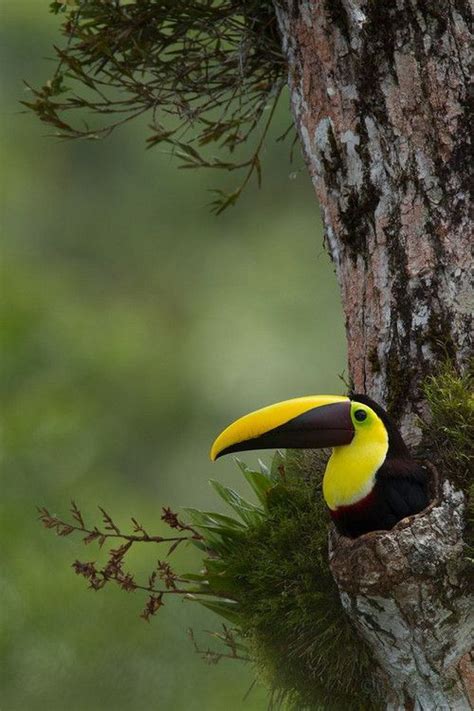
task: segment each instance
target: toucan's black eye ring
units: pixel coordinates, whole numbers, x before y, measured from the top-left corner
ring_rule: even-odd
[[[361,422],[367,419],[367,415],[366,411],[359,409],[355,411],[354,416],[357,421]]]

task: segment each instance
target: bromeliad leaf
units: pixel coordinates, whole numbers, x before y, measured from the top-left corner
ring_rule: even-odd
[[[209,512],[203,511],[193,508],[185,508],[184,510],[190,515],[193,523],[197,527],[216,532],[223,535],[233,535],[236,533],[244,531],[245,528],[243,524],[231,517],[215,512]]]
[[[203,584],[207,585],[210,591],[217,596],[230,596],[237,592],[239,587],[238,582],[233,575],[229,573],[229,566],[227,561],[222,559],[206,559],[204,562],[204,569],[202,570]]]
[[[260,501],[266,509],[267,493],[270,488],[280,480],[273,478],[269,469],[260,459],[259,461],[260,471],[253,470],[243,462],[237,458],[233,459],[239,467]]]
[[[223,560],[219,559],[205,559],[204,562],[205,573],[211,573],[216,575],[224,573],[228,567],[228,563]]]
[[[193,598],[202,605],[235,624],[240,625],[239,604],[234,600],[225,598],[223,599],[210,600],[199,598]]]
[[[279,475],[273,476],[273,475],[269,467],[260,459],[258,460],[260,471],[258,472],[265,476],[271,481],[277,482],[280,481]],[[238,458],[234,456],[234,461],[240,469],[244,475],[248,472],[255,472],[257,471]],[[282,453],[278,452],[279,456]]]
[[[233,457],[234,461],[242,472],[243,473],[245,474],[245,472],[250,470],[250,467],[244,462],[237,457]]]
[[[181,573],[180,576],[181,578],[187,580],[185,581],[198,582],[203,584],[207,582],[207,577],[205,574],[187,573]]]
[[[224,557],[230,554],[235,544],[236,540],[240,538],[245,531],[245,527],[241,523],[230,517],[215,513],[203,512],[196,509],[189,508],[185,509],[190,517],[194,526],[202,532],[204,540],[200,541],[191,541],[202,551]]]
[[[235,491],[214,480],[210,480],[210,483],[225,502],[234,509],[241,518],[248,526],[252,526],[258,524],[264,515],[263,510],[244,499]]]
[[[232,576],[223,574],[217,575],[209,575],[206,582],[209,590],[217,596],[238,594],[240,588],[238,582]]]
[[[234,534],[221,533],[214,531],[203,526],[199,526],[195,525],[203,530],[204,538],[204,548],[199,547],[208,554],[211,553],[223,557],[230,555],[235,545],[236,540],[238,536],[237,532],[232,533]]]
[[[195,539],[191,540],[191,544],[198,549],[203,552],[208,552],[209,546],[206,542],[205,544],[202,540],[193,540]]]
[[[277,484],[266,475],[255,471],[248,470],[244,472],[244,476],[252,488],[265,509],[267,508],[267,495],[270,489]]]

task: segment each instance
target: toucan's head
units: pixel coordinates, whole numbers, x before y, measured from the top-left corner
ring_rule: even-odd
[[[403,441],[396,427],[382,408],[366,395],[354,395],[350,397],[330,395],[316,395],[291,399],[262,408],[240,418],[227,427],[217,438],[212,445],[210,456],[213,461],[225,454],[247,450],[278,448],[320,448],[348,446],[360,439],[379,439],[382,432],[392,448],[404,447]]]
[[[292,399],[268,406],[244,416],[227,427],[213,443],[210,454],[212,460],[229,453],[247,450],[278,448],[334,448],[324,477],[323,488],[324,497],[330,509],[351,505],[360,500],[370,492],[378,469],[389,455],[407,456],[408,452],[397,428],[382,408],[365,395],[342,396],[328,395],[316,395]]]

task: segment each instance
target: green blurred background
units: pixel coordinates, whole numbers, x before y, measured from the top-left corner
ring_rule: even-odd
[[[1,395],[3,423],[1,521],[1,710],[222,710],[266,708],[265,691],[257,685],[245,702],[242,698],[253,680],[251,669],[232,661],[209,667],[195,653],[185,634],[189,626],[207,647],[206,630],[219,629],[219,619],[195,604],[172,599],[149,625],[138,618],[145,598],[110,587],[93,594],[69,567],[73,559],[94,560],[98,552],[71,538],[59,539],[39,526],[34,506],[43,505],[64,515],[73,497],[91,522],[100,522],[94,507],[104,505],[123,526],[133,514],[152,531],[160,531],[160,506],[219,507],[206,480],[211,476],[246,490],[231,459],[210,465],[207,452],[214,435],[234,417],[267,403],[296,395],[343,390],[338,375],[345,367],[345,349],[340,301],[333,270],[323,249],[321,226],[309,179],[301,163],[289,165],[287,145],[269,142],[264,158],[264,188],[247,190],[237,206],[218,218],[209,214],[207,190],[239,179],[234,175],[181,171],[167,154],[145,150],[146,124],[128,126],[104,142],[58,142],[33,116],[21,114],[18,101],[26,96],[22,80],[38,83],[50,75],[51,43],[59,41],[58,22],[38,0],[3,0],[1,5],[2,129],[2,298]],[[136,553],[131,562],[144,576],[160,553],[148,549]],[[199,564],[191,549],[180,556],[186,569]],[[277,123],[284,130],[290,117],[283,101]]]

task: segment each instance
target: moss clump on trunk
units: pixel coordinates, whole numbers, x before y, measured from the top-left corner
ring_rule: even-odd
[[[430,409],[431,416],[429,422],[424,422],[423,427],[426,445],[432,454],[432,459],[443,474],[467,494],[472,486],[472,472],[474,460],[474,359],[465,374],[459,374],[451,361],[444,362],[435,374],[427,378],[424,385],[424,394]]]
[[[206,561],[201,581],[207,591],[212,590],[220,600],[216,603],[204,601],[207,606],[219,612],[228,613],[241,631],[259,675],[272,691],[272,705],[287,704],[290,708],[367,710],[377,708],[375,666],[367,646],[358,636],[342,608],[337,587],[329,569],[327,553],[327,535],[328,517],[319,489],[321,470],[307,475],[308,454],[290,454],[285,458],[278,454],[271,471],[254,472],[241,465],[244,474],[259,496],[261,506],[255,507],[221,485],[215,487],[240,516],[244,524],[212,515],[191,511],[195,526],[202,526],[210,555]]]
[[[460,374],[451,360],[445,361],[434,375],[426,379],[424,386],[424,393],[430,409],[431,417],[429,422],[423,422],[424,439],[431,458],[442,474],[466,494],[468,507],[465,538],[468,562],[474,564],[474,484],[472,475],[474,464],[474,358],[465,373]]]

